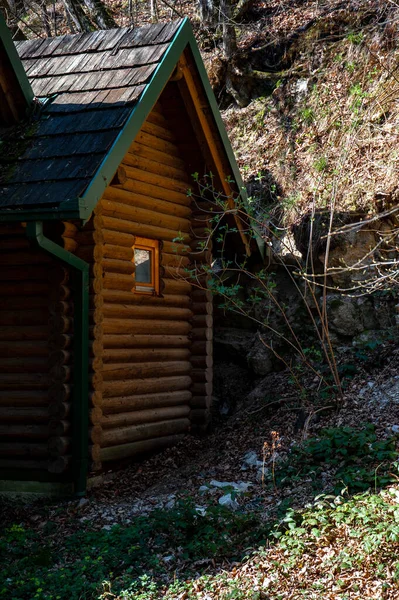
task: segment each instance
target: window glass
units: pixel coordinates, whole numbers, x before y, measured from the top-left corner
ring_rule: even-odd
[[[135,278],[137,284],[144,283],[151,284],[152,274],[152,267],[151,263],[152,253],[150,250],[135,248],[134,252],[135,272]]]

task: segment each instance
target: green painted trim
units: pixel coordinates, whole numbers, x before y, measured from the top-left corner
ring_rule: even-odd
[[[16,49],[10,32],[0,11],[0,38],[3,44],[23,94],[28,107],[31,104],[34,98],[34,94],[30,83]]]
[[[79,258],[44,236],[42,222],[28,222],[26,230],[28,239],[54,257],[72,267],[72,274],[75,293],[74,298],[74,352],[73,399],[72,426],[72,452],[75,492],[76,496],[85,496],[88,471],[88,400],[89,394],[88,379],[89,357],[89,264]]]

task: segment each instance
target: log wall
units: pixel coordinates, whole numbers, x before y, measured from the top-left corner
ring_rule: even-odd
[[[73,323],[69,302],[70,294],[68,272],[58,263],[45,253],[31,246],[22,225],[0,225],[0,469],[42,470],[54,473],[63,472],[68,467],[70,449],[70,391],[71,359],[69,348]],[[67,237],[73,234],[73,227],[61,224],[61,235]]]
[[[107,188],[95,211],[93,236],[94,242],[93,288],[94,292],[93,331],[93,403],[99,419],[91,433],[91,443],[100,448],[98,464],[129,457],[176,442],[190,429],[192,410],[193,366],[191,362],[192,332],[196,326],[191,295],[192,289],[187,270],[191,262],[191,245],[193,238],[191,200],[187,195],[190,179],[174,133],[158,104],[147,119],[121,165],[117,182]],[[161,296],[134,293],[133,247],[136,236],[160,240],[160,254]]]

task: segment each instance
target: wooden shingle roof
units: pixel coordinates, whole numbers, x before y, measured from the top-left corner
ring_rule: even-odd
[[[81,197],[123,129],[127,121],[182,23],[180,19],[168,24],[159,24],[131,29],[102,30],[87,34],[69,35],[56,38],[17,42],[17,49],[36,97],[43,103],[39,116],[17,132],[9,131],[5,134],[0,154],[0,212],[45,207],[50,210],[69,203]],[[17,135],[20,141],[12,143]]]

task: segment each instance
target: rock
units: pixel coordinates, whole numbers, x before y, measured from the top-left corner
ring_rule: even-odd
[[[232,488],[234,492],[243,493],[243,492],[247,492],[249,488],[253,484],[250,482],[238,482],[240,483],[232,482],[221,482],[216,480],[212,480],[209,485],[219,489]]]
[[[78,508],[82,508],[89,504],[89,500],[86,498],[82,498],[79,500],[78,507]]]
[[[272,363],[273,353],[258,339],[256,339],[249,352],[247,356],[248,365],[251,370],[257,375],[261,376],[265,376],[273,370],[273,361]]]
[[[195,511],[201,516],[205,516],[207,512],[207,507],[201,506],[199,505],[195,507]]]
[[[241,468],[244,471],[249,469],[247,468],[262,468],[263,466],[263,461],[259,461],[258,458],[257,453],[254,451],[250,451],[244,456],[243,461]]]
[[[215,352],[220,354],[223,358],[223,360],[229,359],[236,360],[243,362],[253,344],[254,333],[241,329],[230,327],[224,327],[215,329],[215,338],[214,340]]]
[[[362,332],[364,328],[360,316],[359,308],[357,304],[356,299],[336,294],[329,294],[327,297],[327,310],[329,322],[329,326],[331,330],[336,332],[341,335],[348,337],[352,337]]]
[[[397,434],[399,434],[399,425],[392,425],[391,428],[392,433],[396,435]]]
[[[223,495],[220,499],[219,497],[219,505],[233,510],[237,510],[239,507],[238,503],[234,500],[233,499],[231,493]]]

